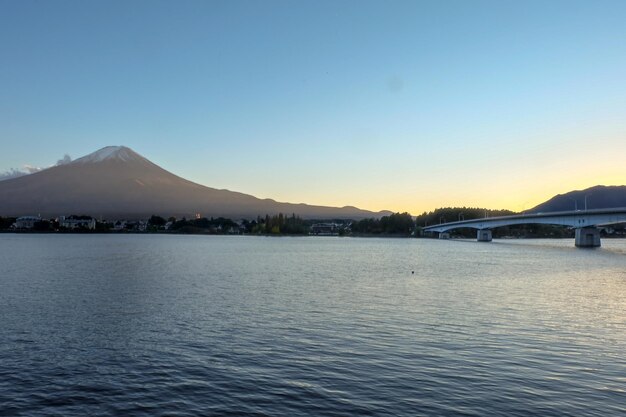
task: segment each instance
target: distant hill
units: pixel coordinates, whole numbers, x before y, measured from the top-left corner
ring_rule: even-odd
[[[69,163],[52,167],[29,175],[0,181],[0,216],[13,216],[40,214],[45,217],[75,214],[85,214],[112,219],[125,219],[144,218],[154,214],[163,216],[192,217],[196,212],[206,217],[253,218],[267,214],[294,213],[304,218],[336,219],[359,219],[387,215],[391,212],[373,212],[352,207],[331,207],[278,202],[270,199],[261,199],[246,194],[207,187],[181,178],[161,168],[127,147],[121,146],[109,146]]]
[[[560,194],[541,204],[527,211],[528,213],[544,212],[565,211],[577,209],[581,210],[585,210],[585,196],[587,196],[587,209],[593,209],[626,207],[626,186],[595,186],[582,190],[577,190],[569,192],[565,194]]]

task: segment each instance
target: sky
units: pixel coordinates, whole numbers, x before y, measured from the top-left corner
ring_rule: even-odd
[[[0,174],[53,165],[66,154],[75,159],[109,145],[125,145],[175,174],[210,187],[227,189],[282,201],[417,213],[449,205],[517,210],[529,209],[554,195],[599,184],[626,185],[626,2],[622,1],[289,1],[58,1],[0,0]]]

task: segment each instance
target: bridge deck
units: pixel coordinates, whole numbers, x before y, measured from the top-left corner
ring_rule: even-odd
[[[475,219],[444,223],[438,225],[428,226],[423,228],[424,231],[433,232],[444,232],[455,229],[464,228],[471,228],[480,230],[520,224],[545,224],[558,225],[575,228],[579,228],[599,226],[620,223],[626,223],[626,208],[621,208],[582,210],[542,213],[529,213],[507,216]]]

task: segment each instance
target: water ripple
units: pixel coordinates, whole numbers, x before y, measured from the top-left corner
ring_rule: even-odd
[[[617,416],[626,415],[626,280],[626,242],[609,240],[604,250],[589,252],[571,250],[566,242],[496,242],[492,245],[401,239],[273,239],[173,236],[62,236],[0,235],[0,416],[201,416],[434,416]]]

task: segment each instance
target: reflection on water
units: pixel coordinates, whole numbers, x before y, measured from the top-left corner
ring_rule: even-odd
[[[0,415],[291,415],[572,415],[624,415],[626,398],[626,241],[603,239],[603,248],[591,250],[574,249],[572,240],[496,240],[490,243],[404,239],[278,238],[142,235],[4,235],[0,236]]]

